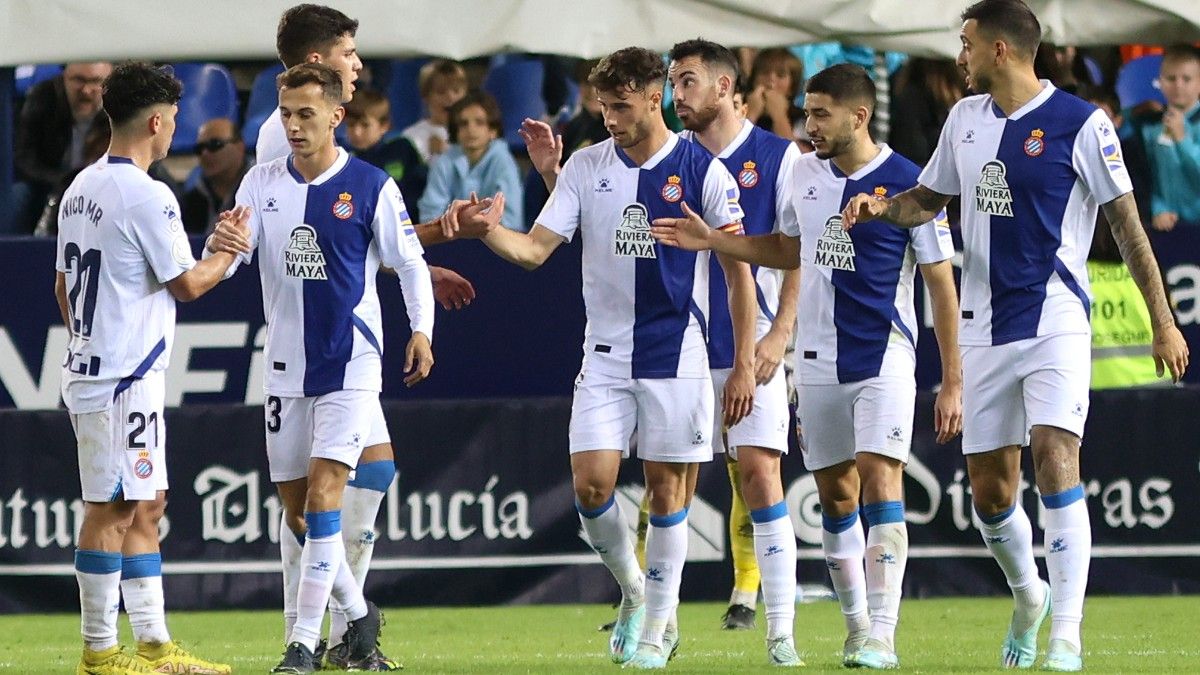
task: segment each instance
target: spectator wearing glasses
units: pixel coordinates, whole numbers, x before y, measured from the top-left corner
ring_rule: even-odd
[[[112,64],[105,62],[67,64],[60,75],[34,86],[30,91],[22,108],[17,125],[14,159],[18,183],[13,186],[14,233],[28,233],[46,203],[48,197],[57,190],[67,176],[86,165],[89,145],[97,144],[96,136],[108,134],[108,123],[101,106],[101,93],[104,80],[112,71]]]
[[[236,124],[228,118],[215,118],[203,124],[198,131],[195,151],[199,159],[201,175],[196,184],[184,193],[181,200],[182,218],[186,232],[193,234],[207,233],[217,221],[220,213],[233,208],[236,190],[245,174],[252,164],[247,156],[246,148]]]

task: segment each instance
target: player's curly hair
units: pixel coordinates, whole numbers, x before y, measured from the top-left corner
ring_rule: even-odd
[[[637,47],[626,47],[603,58],[588,75],[588,83],[601,92],[642,92],[652,85],[661,86],[666,80],[666,66],[659,54],[651,50]]]
[[[114,128],[120,127],[130,121],[140,112],[151,106],[160,104],[171,105],[178,103],[182,94],[182,85],[169,67],[157,67],[145,62],[129,61],[117,65],[103,83],[102,104]]]
[[[341,105],[343,93],[343,86],[341,77],[337,70],[327,64],[319,63],[304,63],[291,67],[276,77],[277,88],[281,89],[285,87],[293,89],[316,83],[321,88],[322,94],[326,101],[336,107]]]
[[[310,52],[325,53],[344,35],[355,36],[359,22],[350,18],[337,9],[315,4],[299,4],[285,11],[278,24],[276,45],[278,56],[285,66],[291,67],[302,63]]]

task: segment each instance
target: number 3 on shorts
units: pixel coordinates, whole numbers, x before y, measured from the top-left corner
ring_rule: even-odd
[[[276,396],[268,396],[266,403],[266,411],[267,415],[266,424],[266,430],[270,433],[277,433],[281,427],[280,410],[281,412],[281,399]]]

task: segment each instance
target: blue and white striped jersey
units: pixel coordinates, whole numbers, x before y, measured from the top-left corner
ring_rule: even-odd
[[[702,377],[707,375],[706,339],[708,304],[708,262],[705,256],[658,244],[649,233],[650,223],[660,217],[683,217],[683,202],[711,225],[740,231],[743,216],[736,184],[723,165],[698,145],[681,140],[673,132],[661,149],[642,166],[635,164],[611,139],[575,152],[564,166],[555,189],[536,222],[570,241],[578,230],[583,236],[583,289],[587,318],[583,368],[619,377],[646,378]]]
[[[285,397],[317,396],[342,389],[381,390],[382,319],[375,281],[381,263],[394,269],[400,277],[412,330],[432,336],[434,310],[432,288],[422,249],[397,186],[386,173],[339,150],[336,162],[309,184],[292,166],[290,156],[252,167],[239,187],[236,204],[250,207],[251,244],[258,250],[267,331],[265,393]]]
[[[793,205],[798,213],[798,230],[793,221],[785,220],[783,233],[801,238],[801,283],[796,348],[797,372],[801,384],[831,384],[855,382],[885,374],[913,375],[910,369],[905,373],[881,373],[887,351],[897,349],[913,352],[918,329],[913,304],[913,280],[915,265],[944,261],[953,255],[952,237],[944,214],[909,231],[879,220],[858,223],[848,232],[843,229],[841,213],[850,198],[862,192],[886,198],[914,187],[920,168],[883,144],[876,158],[850,176],[844,174],[829,160],[820,159],[813,153],[802,155],[795,168]]]
[[[1102,110],[1043,81],[1043,91],[1008,118],[987,94],[965,98],[952,109],[930,162],[920,176],[921,184],[941,194],[962,196],[963,263],[960,343],[966,345],[994,345],[1059,333],[1089,333],[1090,300],[1086,264],[1099,204],[1106,203],[1132,190],[1116,133]]]

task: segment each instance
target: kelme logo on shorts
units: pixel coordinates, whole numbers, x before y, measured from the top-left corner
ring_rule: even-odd
[[[314,229],[307,225],[301,225],[292,230],[288,246],[284,251],[285,275],[302,279],[323,280],[327,279],[325,258],[317,242],[317,237]]]

